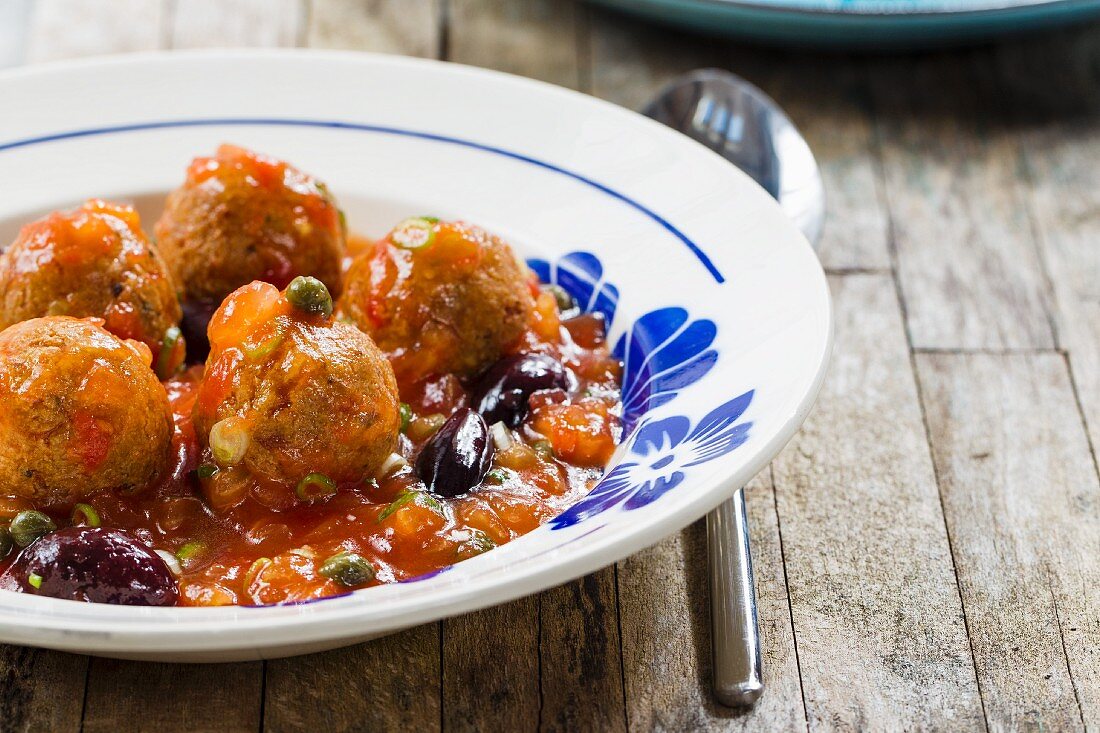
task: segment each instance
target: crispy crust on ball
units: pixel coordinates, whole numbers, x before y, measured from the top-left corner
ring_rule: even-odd
[[[248,167],[238,167],[224,162],[212,173],[195,176],[196,164],[183,185],[168,196],[165,209],[155,228],[159,249],[181,283],[187,299],[219,301],[235,289],[254,280],[270,282],[282,289],[296,275],[309,275],[322,280],[333,294],[340,293],[345,236],[337,207],[322,187],[315,194],[307,189],[319,187],[312,178],[283,163],[232,148],[234,159],[257,165],[282,166],[297,183],[292,189],[280,180],[259,183]],[[223,161],[221,149],[215,161]]]
[[[357,329],[344,323],[313,324],[285,318],[286,336],[277,349],[257,362],[244,361],[237,367],[231,391],[211,415],[197,402],[193,418],[201,441],[207,441],[211,427],[218,421],[237,415],[249,426],[250,442],[241,464],[258,479],[293,484],[313,472],[321,472],[337,483],[353,483],[371,476],[395,448],[400,421],[397,385],[391,366],[370,338]]]
[[[101,328],[95,321],[52,316],[22,322],[0,332],[0,483],[8,493],[47,505],[69,503],[106,490],[136,491],[157,478],[167,465],[173,424],[166,392],[137,349]]]
[[[340,313],[371,335],[388,356],[401,380],[415,380],[434,374],[452,373],[473,377],[498,360],[508,346],[520,338],[531,318],[534,303],[529,284],[529,273],[504,241],[470,224],[437,224],[436,242],[420,250],[405,250],[384,239],[373,250],[355,259],[346,276],[345,291],[339,303]],[[453,261],[432,251],[433,247],[464,247],[463,256]]]
[[[132,209],[103,202],[91,202],[72,212],[58,212],[25,227],[12,245],[0,257],[0,329],[33,318],[56,315],[104,318],[106,329],[123,338],[134,338],[147,343],[156,355],[167,329],[177,324],[182,316],[174,280],[156,248],[148,242]],[[97,218],[99,237],[73,225]]]

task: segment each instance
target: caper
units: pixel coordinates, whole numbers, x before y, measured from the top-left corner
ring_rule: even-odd
[[[558,308],[561,313],[566,313],[578,307],[576,302],[572,296],[563,288],[556,284],[549,284],[542,286],[545,290],[553,295],[557,304]]]
[[[313,277],[305,276],[298,276],[293,279],[286,288],[286,297],[290,304],[301,311],[312,314],[320,314],[327,317],[333,313],[333,303],[332,298],[326,286],[319,280]]]
[[[27,510],[19,513],[12,519],[9,529],[12,540],[21,547],[27,547],[41,537],[57,529],[54,522],[44,513],[32,510]]]
[[[408,403],[402,402],[399,407],[400,423],[400,432],[404,433],[406,432],[413,417],[413,413],[411,407]]]
[[[0,559],[4,558],[12,551],[14,544],[9,530],[5,527],[0,527]]]
[[[319,569],[321,575],[345,587],[351,587],[364,584],[373,579],[375,575],[375,570],[371,563],[358,554],[349,552],[342,552],[328,558]]]

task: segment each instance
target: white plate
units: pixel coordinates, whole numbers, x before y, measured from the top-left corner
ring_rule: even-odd
[[[718,156],[645,118],[586,96],[521,78],[437,62],[346,53],[290,52],[221,52],[139,56],[47,66],[0,74],[0,176],[6,185],[0,204],[0,241],[10,241],[20,224],[49,209],[71,206],[90,196],[136,200],[147,224],[155,219],[162,196],[181,182],[188,161],[227,140],[286,159],[326,181],[346,209],[352,230],[378,236],[403,217],[429,213],[475,221],[509,238],[521,253],[592,306],[613,313],[610,338],[628,344],[627,377],[633,427],[605,478],[582,507],[505,546],[415,582],[383,586],[313,603],[275,607],[141,608],[79,603],[0,591],[0,641],[105,655],[166,660],[223,660],[279,656],[330,648],[530,594],[608,565],[687,525],[721,502],[767,464],[802,423],[820,386],[831,341],[831,310],[825,278],[807,243],[760,188]]]

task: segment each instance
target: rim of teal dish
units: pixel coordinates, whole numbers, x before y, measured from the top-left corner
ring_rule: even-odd
[[[907,16],[945,16],[956,17],[1007,11],[1031,9],[1038,10],[1056,7],[1060,8],[1095,4],[1095,0],[670,0],[669,4],[740,8],[748,10],[830,16],[856,15],[870,17],[901,18]]]

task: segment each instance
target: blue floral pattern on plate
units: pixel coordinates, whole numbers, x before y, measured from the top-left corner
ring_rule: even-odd
[[[569,527],[621,503],[627,511],[645,506],[682,482],[687,469],[729,453],[747,440],[752,422],[737,422],[754,398],[751,390],[725,403],[703,417],[693,428],[688,416],[676,415],[655,421],[644,421],[653,410],[672,401],[681,390],[703,378],[718,360],[718,351],[712,347],[718,330],[710,319],[692,319],[685,308],[673,306],[650,311],[638,318],[617,341],[612,353],[623,363],[622,420],[633,460],[624,460],[602,479],[585,498],[550,522],[552,530]],[[558,284],[577,301],[582,311],[602,314],[610,328],[618,303],[618,289],[605,279],[603,265],[593,253],[576,251],[563,256],[555,264],[538,258],[527,262],[544,283]]]
[[[634,436],[630,451],[630,460],[625,460],[604,477],[586,497],[550,522],[552,529],[569,527],[619,504],[629,511],[647,505],[683,482],[688,469],[725,455],[747,441],[752,421],[737,422],[753,399],[753,392],[749,391],[721,405],[706,415],[693,428],[689,419],[679,415],[645,423]]]

